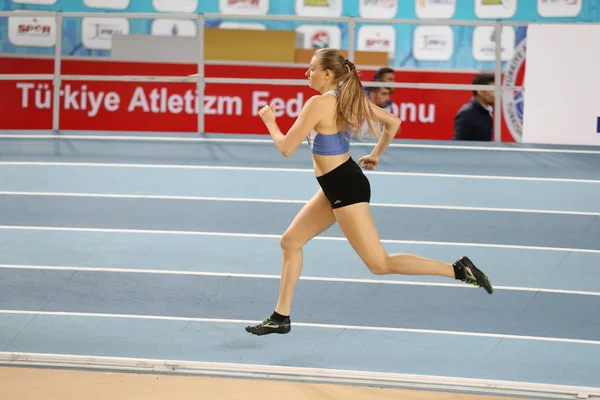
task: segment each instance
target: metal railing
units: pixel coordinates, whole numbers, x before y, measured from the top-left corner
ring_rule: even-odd
[[[278,21],[342,22],[348,24],[348,59],[354,60],[356,45],[356,23],[367,23],[466,26],[493,26],[495,38],[495,53],[494,72],[496,77],[494,88],[495,95],[494,116],[494,141],[501,141],[501,100],[504,91],[524,91],[523,86],[507,86],[502,84],[502,37],[501,33],[504,26],[528,26],[527,22],[493,21],[470,21],[425,19],[421,20],[397,19],[377,19],[346,17],[304,17],[292,15],[245,15],[170,13],[114,13],[92,12],[65,12],[19,10],[7,12],[0,12],[0,17],[23,16],[54,17],[56,25],[56,39],[54,59],[54,74],[8,74],[0,75],[0,80],[32,79],[39,80],[52,80],[55,89],[53,93],[53,112],[52,129],[58,133],[60,120],[60,90],[62,80],[159,82],[191,82],[190,78],[182,76],[114,76],[91,75],[62,75],[61,70],[62,46],[62,31],[64,18],[101,17],[106,18],[151,19],[175,19],[196,20],[198,27],[199,56],[197,64],[197,78],[193,78],[196,82],[199,105],[204,104],[205,83],[247,84],[290,85],[306,86],[306,79],[263,79],[207,78],[204,74],[204,30],[207,19],[280,20]],[[369,82],[365,86],[435,90],[489,90],[489,85],[417,83],[387,82],[383,83]],[[197,132],[204,132],[204,108],[200,106],[197,117]]]

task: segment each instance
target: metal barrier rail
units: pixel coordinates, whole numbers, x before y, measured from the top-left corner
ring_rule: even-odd
[[[377,19],[346,17],[305,17],[289,15],[242,15],[171,13],[119,13],[87,12],[65,12],[21,10],[0,13],[0,17],[23,16],[54,17],[57,28],[54,61],[54,74],[10,74],[0,75],[0,81],[21,79],[52,80],[54,88],[60,88],[63,80],[159,82],[196,82],[199,104],[204,104],[205,83],[250,84],[303,86],[307,84],[305,79],[292,80],[288,79],[260,79],[208,78],[204,77],[204,30],[206,19],[231,19],[262,20],[340,22],[347,23],[349,32],[348,51],[348,58],[353,61],[355,52],[356,23],[371,23],[427,25],[476,26],[493,26],[496,44],[494,70],[496,78],[494,88],[495,95],[494,116],[494,141],[501,141],[501,99],[504,91],[524,91],[524,86],[502,86],[501,34],[503,26],[529,26],[527,22],[497,21],[474,21],[426,19],[417,21],[405,19]],[[177,19],[196,20],[198,25],[198,38],[200,53],[197,65],[197,77],[192,78],[179,76],[114,76],[62,75],[61,70],[62,46],[62,31],[64,18],[84,18],[87,17],[119,18],[138,19]],[[437,90],[463,90],[467,91],[488,89],[489,85],[443,84],[405,83],[394,82],[386,83],[365,82],[363,86]],[[53,118],[52,129],[58,132],[60,113],[60,90],[53,90]],[[198,132],[204,132],[204,116],[203,107],[199,107],[197,122]]]
[[[195,77],[191,78],[186,76],[141,76],[119,75],[61,75],[61,81],[99,81],[122,82],[192,82],[197,81]],[[375,82],[363,82],[363,87],[386,87],[431,90],[459,90],[463,91],[480,90],[489,90],[490,85],[427,83]],[[204,83],[235,84],[281,85],[290,86],[307,86],[307,79],[277,79],[255,78],[222,78],[214,77],[212,78],[204,78]],[[33,80],[50,80],[54,79],[54,74],[4,74],[0,76],[0,81],[8,81],[25,78]],[[502,86],[502,90],[507,91],[518,91],[523,90],[523,86]]]

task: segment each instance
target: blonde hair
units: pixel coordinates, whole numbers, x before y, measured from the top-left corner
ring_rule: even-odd
[[[362,124],[366,119],[371,136],[375,137],[379,136],[373,126],[373,122],[377,119],[369,106],[369,102],[354,63],[345,58],[344,54],[337,49],[321,48],[314,53],[323,70],[330,70],[333,74],[335,84],[343,83],[339,88],[339,95],[336,107],[336,123],[340,126],[345,126],[353,137],[362,136]]]

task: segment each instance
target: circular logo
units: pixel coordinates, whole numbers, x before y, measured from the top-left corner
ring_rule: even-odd
[[[522,91],[503,92],[502,101],[504,119],[510,133],[516,142],[522,142],[523,121],[524,107],[524,95]],[[515,49],[514,54],[507,66],[504,75],[504,85],[509,86],[523,86],[524,81],[526,48],[526,39],[523,39]]]
[[[324,48],[328,48],[330,45],[330,38],[328,32],[324,31],[317,31],[315,32],[314,32],[311,38],[311,44],[313,49]]]

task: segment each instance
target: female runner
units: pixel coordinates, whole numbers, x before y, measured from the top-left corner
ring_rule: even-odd
[[[466,256],[450,264],[409,254],[388,254],[381,244],[379,235],[370,211],[371,190],[369,181],[361,169],[372,170],[378,165],[379,159],[399,129],[401,122],[396,116],[370,103],[367,99],[354,64],[345,58],[341,51],[334,49],[318,49],[313,57],[306,73],[311,88],[322,94],[309,98],[299,116],[287,134],[283,135],[275,120],[274,108],[265,105],[258,114],[266,126],[276,146],[284,157],[292,155],[306,138],[312,153],[314,172],[320,188],[310,201],[303,207],[281,237],[282,265],[279,298],[273,313],[258,325],[245,327],[247,332],[257,335],[276,333],[285,334],[291,331],[290,311],[293,295],[303,267],[303,247],[310,240],[333,225],[336,221],[352,247],[372,273],[377,275],[392,274],[431,275],[446,276],[483,288],[491,295],[493,289],[488,277],[475,266]],[[355,162],[349,154],[350,138],[360,134],[364,120],[373,134],[375,121],[384,128],[372,152]]]

